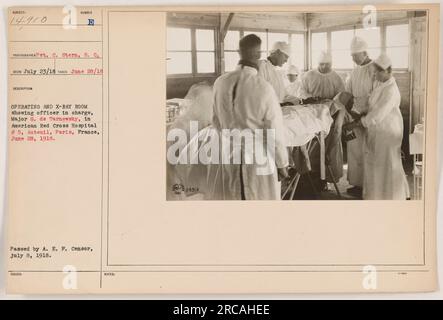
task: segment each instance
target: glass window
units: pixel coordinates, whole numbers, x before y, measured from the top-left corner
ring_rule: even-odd
[[[409,27],[406,23],[401,25],[394,25],[386,27],[386,53],[391,59],[393,68],[409,68]]]
[[[199,29],[175,27],[167,27],[167,74],[183,74],[204,73],[215,73],[215,31],[212,29]],[[195,35],[195,45],[192,44],[192,36]],[[194,67],[193,65],[194,56],[196,65]]]
[[[192,73],[192,60],[191,37],[191,29],[187,28],[167,28],[167,74],[183,74]]]
[[[327,36],[326,32],[321,32],[317,33],[312,33],[312,50],[311,55],[312,67],[314,67],[318,65],[318,58],[321,52],[322,51],[326,51],[327,49]]]
[[[227,31],[224,41],[224,71],[226,72],[233,71],[238,63],[239,59],[239,55],[238,52],[240,36],[240,31]]]
[[[360,29],[356,29],[356,36],[358,36],[362,38],[367,42],[368,46],[368,51],[367,49],[368,54],[371,59],[376,59],[381,53],[381,36],[380,29],[381,28],[377,27],[376,28]]]
[[[407,24],[397,25],[387,26],[386,29],[386,43],[387,47],[406,46],[410,45],[409,44],[409,27]]]
[[[291,49],[290,64],[297,66],[300,70],[304,70],[305,68],[305,43],[304,34],[292,34],[291,37]]]
[[[332,58],[332,67],[335,69],[351,69],[354,67],[354,63],[351,56],[350,51],[351,50],[337,50],[331,52]]]
[[[285,33],[277,33],[269,32],[268,35],[268,42],[269,46],[268,51],[269,53],[271,51],[275,42],[279,41],[283,41],[287,43],[289,43],[289,34]]]
[[[214,51],[214,30],[207,30],[197,29],[196,32],[196,43],[197,51]]]
[[[369,57],[373,60],[377,58],[381,53],[381,48],[368,48],[367,52]]]
[[[368,44],[368,48],[380,48],[381,44],[381,35],[379,26],[374,28],[362,29],[356,29],[355,31],[355,35],[360,37],[364,39],[367,43]]]
[[[239,56],[238,52],[230,51],[225,51],[224,59],[225,65],[225,72],[232,71],[235,69],[239,61]]]
[[[408,68],[409,64],[408,47],[393,47],[389,48],[390,47],[386,48],[386,53],[390,58],[392,62],[392,67],[395,68]]]
[[[350,51],[350,45],[352,40],[354,36],[354,30],[342,30],[338,31],[335,31],[331,32],[331,50],[346,50]]]
[[[215,70],[215,54],[212,52],[197,52],[197,72],[200,73],[213,73]]]
[[[214,30],[208,29],[196,29],[196,49],[197,51],[196,56],[197,68],[197,73],[215,73],[215,45]]]
[[[167,50],[170,51],[191,51],[191,29],[181,28],[167,28]]]
[[[191,74],[192,72],[192,61],[191,52],[168,52],[167,55],[167,74]]]
[[[332,57],[333,67],[337,69],[348,69],[353,68],[354,64],[352,60],[351,54],[350,47],[351,42],[354,36],[354,30],[342,30],[336,31],[331,32],[331,53]]]

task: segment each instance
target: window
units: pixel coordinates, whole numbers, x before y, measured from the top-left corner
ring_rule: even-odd
[[[240,38],[250,34],[255,34],[262,40],[261,49],[261,59],[265,59],[270,53],[275,42],[280,41],[284,41],[291,45],[291,56],[288,63],[295,65],[301,69],[304,69],[305,65],[304,60],[304,34],[293,34],[281,32],[254,31],[248,30],[243,31],[235,30],[231,30],[227,32],[224,41],[224,71],[226,72],[234,70],[239,61],[238,46]]]
[[[312,47],[311,57],[312,65],[313,67],[318,65],[318,58],[321,52],[322,51],[326,51],[327,49],[327,33],[325,32],[320,32],[318,33],[312,33],[311,42],[312,42],[311,49]]]
[[[269,53],[272,49],[275,42],[282,41],[289,43],[289,34],[285,33],[277,33],[269,32],[268,35],[268,42],[269,48],[268,46],[268,51]]]
[[[392,68],[408,68],[409,64],[409,27],[406,23],[401,25],[392,25],[386,27],[386,54],[392,59]]]
[[[352,40],[354,36],[354,30],[342,30],[340,31],[335,31],[331,32],[331,53],[332,57],[333,67],[337,69],[348,69],[353,68],[354,64],[351,56],[350,45]]]
[[[262,41],[261,48],[261,59],[265,59],[267,57],[268,51],[268,42],[267,33],[265,32],[246,31],[245,31],[243,36],[245,36],[249,34],[254,34],[258,36],[261,40]]]
[[[206,30],[196,29],[196,38],[197,60],[197,73],[215,73],[215,57],[214,30]]]
[[[374,28],[362,29],[356,29],[355,34],[355,35],[360,37],[364,39],[367,43],[368,44],[368,48],[367,52],[369,56],[372,60],[377,58],[380,55],[381,51],[381,29],[378,27]]]
[[[368,45],[368,54],[371,59],[376,59],[382,52],[386,52],[392,60],[394,69],[407,69],[409,65],[409,24],[399,24],[397,25],[390,25],[366,29],[360,28],[353,29],[352,27],[346,30],[340,30],[325,32],[312,33],[311,67],[315,68],[318,62],[318,57],[321,50],[330,51],[332,56],[333,68],[340,69],[350,69],[354,67],[350,51],[350,45],[353,37],[358,36],[364,39]],[[386,39],[385,47],[383,43],[383,34]],[[330,42],[328,45],[328,32],[330,37]]]
[[[225,64],[224,71],[226,72],[234,70],[239,60],[238,48],[240,37],[240,31],[228,31],[226,34],[224,41],[224,66]]]
[[[290,40],[291,49],[290,64],[294,65],[299,68],[300,71],[305,69],[305,41],[304,34],[291,34],[291,42]]]
[[[191,29],[181,28],[167,28],[167,74],[181,74],[192,73],[192,61],[191,38]]]
[[[176,74],[200,74],[215,73],[215,33],[213,29],[200,29],[173,27],[167,27],[167,74],[171,75]]]

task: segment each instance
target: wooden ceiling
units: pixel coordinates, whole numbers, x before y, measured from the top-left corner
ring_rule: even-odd
[[[268,29],[286,31],[312,31],[343,26],[356,25],[361,25],[366,15],[360,11],[352,11],[350,12],[306,13],[294,12],[236,12],[229,24],[229,29],[241,28],[260,29]],[[168,24],[178,25],[199,26],[218,26],[223,28],[228,19],[229,13],[216,13],[202,12],[198,13],[192,12],[176,12],[174,13],[168,13]],[[401,21],[413,16],[423,16],[426,12],[406,11],[379,11],[377,14],[377,23],[382,23],[386,21]]]

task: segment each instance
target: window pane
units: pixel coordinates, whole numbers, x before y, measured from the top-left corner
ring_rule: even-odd
[[[367,51],[369,57],[373,60],[377,58],[381,53],[381,49],[379,48],[369,48]]]
[[[321,32],[323,33],[312,33],[312,50],[314,51],[318,51],[327,50],[327,36],[325,32]]]
[[[300,70],[304,70],[305,69],[304,60],[305,48],[304,35],[302,34],[292,34],[291,39],[291,52],[290,63],[293,65],[297,66]]]
[[[408,59],[409,61],[409,48],[410,47],[406,46],[405,47],[401,47],[387,48],[386,51],[387,54],[390,58],[392,62],[392,67],[395,68],[408,68],[409,64]]]
[[[227,50],[238,50],[240,37],[240,32],[238,31],[228,31],[225,37],[224,42],[224,49]]]
[[[245,31],[244,33],[244,37],[245,36],[249,34],[254,34],[258,36],[262,41],[261,48],[263,51],[267,51],[268,49],[267,40],[267,36],[265,32],[259,32],[249,31]]]
[[[269,51],[273,49],[272,48],[275,42],[279,41],[283,41],[287,43],[289,42],[289,34],[283,33],[275,33],[269,32],[268,35]]]
[[[364,39],[367,43],[369,48],[380,48],[381,46],[381,40],[380,29],[381,28],[377,27],[376,28],[360,29],[356,29],[356,36],[358,36]]]
[[[177,74],[192,73],[192,63],[191,52],[168,52],[167,54],[168,58],[167,63],[167,73],[170,74]]]
[[[197,52],[197,72],[200,73],[211,73],[215,72],[214,52]]]
[[[333,68],[338,69],[350,69],[354,67],[354,64],[351,55],[350,50],[336,50],[331,52],[332,56],[333,65],[332,63]]]
[[[232,71],[235,69],[239,61],[239,54],[236,52],[229,51],[225,51],[224,54],[225,68],[224,72]]]
[[[181,50],[186,51],[191,50],[191,31],[190,29],[182,28],[167,28],[167,50]]]
[[[405,25],[399,25],[387,26],[386,29],[386,46],[388,47],[399,46],[409,46],[409,27],[406,23]]]
[[[196,32],[196,44],[197,50],[214,51],[214,32],[213,30],[209,30],[197,29]]]
[[[331,50],[350,50],[350,48],[351,42],[354,36],[354,30],[343,30],[341,31],[337,31],[331,32]]]

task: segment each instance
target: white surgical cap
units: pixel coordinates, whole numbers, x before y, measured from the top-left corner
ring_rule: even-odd
[[[318,63],[332,63],[332,57],[330,53],[323,51],[320,54],[320,55],[318,59]]]
[[[378,58],[374,60],[374,63],[381,67],[381,68],[385,70],[392,65],[392,61],[391,60],[387,55],[382,53]]]
[[[288,56],[290,56],[290,47],[286,42],[282,41],[278,41],[274,43],[272,50],[272,52],[279,50]]]
[[[351,48],[350,46],[351,52],[351,54],[367,51],[368,47],[366,41],[359,37],[354,37],[351,42]]]
[[[290,75],[297,75],[299,74],[299,70],[296,66],[292,65],[290,65],[287,71],[287,74]]]

